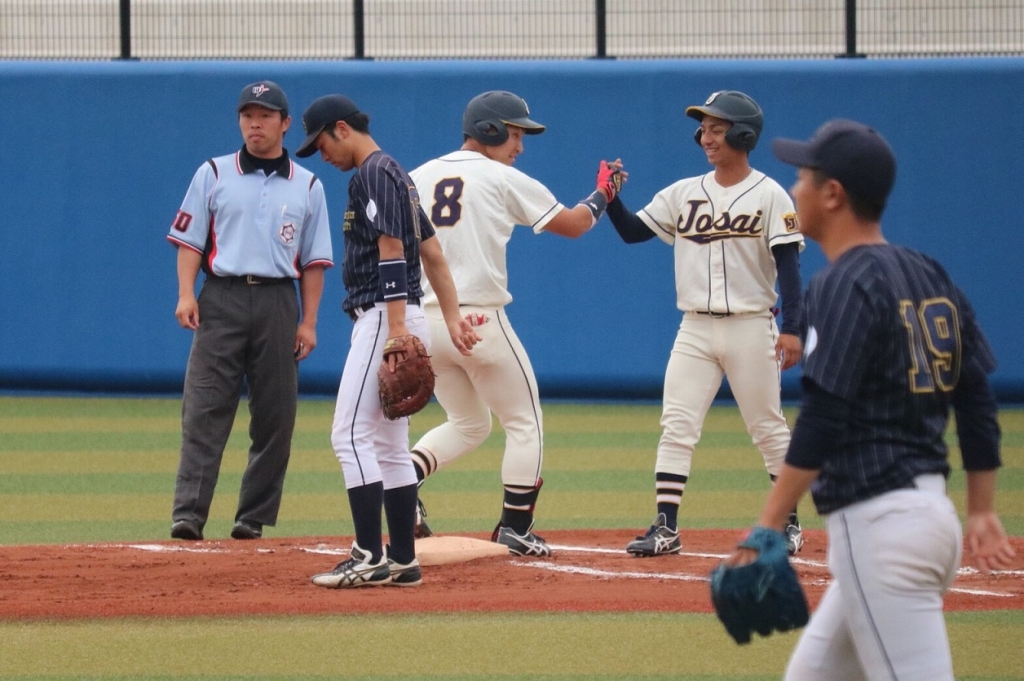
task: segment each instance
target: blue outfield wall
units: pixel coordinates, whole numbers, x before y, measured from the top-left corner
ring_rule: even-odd
[[[546,134],[529,138],[517,166],[547,184],[563,202],[572,205],[592,190],[598,159],[622,157],[631,176],[622,197],[633,210],[643,207],[656,191],[681,178],[709,169],[691,135],[697,125],[682,112],[717,89],[742,89],[762,103],[767,128],[751,162],[789,188],[796,173],[772,158],[769,141],[776,136],[807,137],[824,119],[840,116],[868,121],[888,137],[899,155],[898,183],[883,225],[888,238],[939,257],[971,297],[1001,364],[994,378],[1002,400],[1024,399],[1024,276],[1024,235],[1019,200],[1024,194],[1024,137],[1018,131],[1024,109],[1024,58],[955,60],[331,62],[0,62],[0,87],[5,99],[0,145],[8,170],[3,185],[0,261],[0,389],[179,391],[192,335],[176,324],[175,251],[163,238],[196,168],[207,158],[241,146],[235,111],[237,94],[245,83],[267,77],[282,84],[291,99],[294,121],[285,143],[293,148],[301,137],[300,113],[317,95],[344,92],[371,114],[374,139],[409,168],[461,145],[461,113],[470,97],[487,89],[510,89],[527,98],[534,118],[548,125]],[[671,249],[656,241],[627,247],[605,220],[577,242],[523,229],[509,243],[510,316],[531,356],[544,395],[657,399],[677,324]],[[351,324],[341,312],[341,221],[348,177],[314,157],[305,162],[326,184],[338,267],[329,272],[318,332],[320,345],[300,371],[304,393],[333,393],[347,352]],[[805,281],[825,264],[820,249],[809,243],[801,261]],[[799,368],[783,375],[786,396],[798,394]]]

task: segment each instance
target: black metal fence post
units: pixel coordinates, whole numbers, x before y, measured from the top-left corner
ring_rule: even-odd
[[[866,55],[857,52],[857,33],[856,10],[856,0],[845,0],[845,26],[846,48],[845,52],[836,56],[840,58],[864,58]]]
[[[119,5],[120,49],[120,59],[126,60],[131,59],[132,46],[131,43],[131,0],[120,0]]]
[[[353,11],[354,31],[353,35],[354,41],[354,59],[365,59],[365,33],[364,10],[364,4],[363,0],[353,0]]]
[[[607,58],[607,38],[606,15],[607,11],[606,0],[595,0],[596,49],[596,58]]]

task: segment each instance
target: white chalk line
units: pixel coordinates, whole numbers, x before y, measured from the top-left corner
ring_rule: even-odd
[[[708,582],[709,577],[687,573],[651,573],[627,571],[609,571],[579,566],[561,565],[547,561],[513,560],[512,565],[546,570],[559,573],[576,574],[606,579],[618,578],[633,579],[649,579]],[[125,547],[149,552],[182,553],[208,553],[215,554],[232,553],[232,548],[210,548],[181,544],[110,544],[101,546]],[[571,553],[621,554],[624,550],[595,547],[560,545],[551,544],[552,551]],[[1011,598],[1015,595],[1004,592],[960,587],[953,587],[948,591],[967,595]],[[298,547],[301,552],[337,556],[349,554],[349,549],[332,548],[322,545],[314,548]],[[722,560],[729,554],[690,552],[679,552],[679,556]],[[799,558],[791,558],[794,564],[826,569],[827,563]],[[971,576],[980,575],[980,571],[972,567],[961,567],[958,571],[958,576]],[[993,571],[997,575],[1023,576],[1024,570]],[[826,586],[830,580],[819,579],[809,583],[816,586]],[[263,549],[256,547],[257,553],[274,553],[273,549]]]
[[[579,574],[605,578],[616,578],[664,579],[688,581],[709,581],[710,578],[686,573],[652,573],[616,572],[573,566],[564,566],[546,562],[531,562],[514,560],[514,565],[540,568],[556,572]],[[593,547],[585,547],[562,545],[550,545],[553,551],[610,554],[620,554],[624,550]],[[952,587],[949,592],[971,595],[1013,598],[1013,593],[956,587]],[[681,556],[720,560],[726,558],[728,554],[689,552],[679,552]],[[790,561],[795,564],[818,568],[827,568],[827,563],[794,557]],[[958,576],[967,576],[980,574],[976,568],[964,567],[958,570]],[[816,586],[827,586],[831,581],[827,579],[816,579],[809,583]],[[999,571],[998,574],[1022,574],[1024,571]]]
[[[547,570],[552,572],[576,574],[594,577],[605,578],[655,579],[662,580],[698,581],[707,582],[710,578],[683,573],[659,573],[625,572],[601,570],[579,566],[561,565],[545,561],[512,560],[511,565]]]

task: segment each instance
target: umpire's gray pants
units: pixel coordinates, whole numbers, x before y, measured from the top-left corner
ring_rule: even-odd
[[[172,520],[193,520],[201,529],[207,521],[224,449],[233,426],[244,378],[248,386],[251,448],[242,481],[235,521],[243,520],[262,525],[275,525],[278,515],[296,415],[298,370],[294,350],[299,311],[294,281],[286,280],[250,285],[242,278],[208,278],[199,296],[200,325],[195,333],[186,371],[182,410],[182,441]]]

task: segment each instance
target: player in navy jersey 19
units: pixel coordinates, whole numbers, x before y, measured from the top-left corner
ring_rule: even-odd
[[[789,511],[809,488],[818,512],[825,516],[829,539],[828,563],[833,579],[795,649],[786,672],[786,679],[954,679],[941,598],[956,577],[965,536],[970,557],[982,572],[1008,566],[1015,553],[994,510],[996,471],[1001,463],[997,405],[988,378],[996,362],[966,297],[935,259],[885,241],[879,222],[895,179],[896,157],[883,137],[864,124],[836,119],[821,126],[809,142],[777,139],[773,148],[778,159],[800,168],[792,190],[803,234],[820,244],[830,264],[812,280],[805,302],[802,402],[784,467],[756,524],[781,531]],[[952,406],[967,480],[967,512],[964,533],[945,487],[950,468],[944,436]],[[755,557],[749,549],[738,549],[725,564],[744,565]]]
[[[469,354],[478,337],[470,324],[460,316],[457,294],[445,260],[429,220],[424,216],[413,181],[395,159],[382,151],[369,134],[369,116],[343,95],[328,95],[315,100],[302,115],[307,138],[296,153],[303,158],[319,151],[323,160],[344,172],[356,170],[348,184],[348,201],[342,227],[345,246],[343,274],[347,295],[342,306],[354,322],[350,348],[340,383],[332,429],[332,443],[343,472],[356,534],[349,559],[338,564],[332,571],[313,576],[313,583],[330,589],[376,585],[417,586],[421,581],[421,570],[415,554],[414,528],[417,498],[416,476],[409,453],[409,418],[386,419],[378,397],[377,369],[381,364],[386,341],[413,333],[429,350],[431,337],[422,307],[421,266],[437,294],[450,339],[460,353]],[[387,519],[389,542],[386,552],[382,539],[381,508]]]

